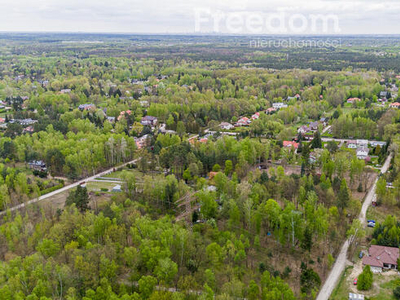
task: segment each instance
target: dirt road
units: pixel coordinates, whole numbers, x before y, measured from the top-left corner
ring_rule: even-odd
[[[338,281],[341,275],[344,270],[346,263],[349,244],[351,237],[345,241],[337,258],[329,275],[321,289],[318,295],[317,300],[327,300],[330,296]],[[371,204],[373,199],[375,196],[376,185],[379,178],[379,176],[375,181],[373,185],[367,195],[363,204],[359,217],[361,223],[365,225],[366,221],[366,213],[368,208]],[[381,173],[385,173],[389,169],[391,158],[392,160],[392,154],[390,154],[381,169]]]
[[[44,195],[38,198],[33,199],[24,203],[18,205],[1,212],[0,211],[0,216],[4,215],[8,212],[10,211],[11,212],[25,207],[31,204],[36,203],[43,200],[76,187],[82,182],[93,181],[98,177],[104,176],[114,171],[114,169],[118,168],[123,167],[129,164],[134,163],[138,160],[136,159],[134,160],[133,160],[118,166],[116,166],[105,171],[99,173],[93,176],[85,178],[75,183],[66,186],[62,188]]]

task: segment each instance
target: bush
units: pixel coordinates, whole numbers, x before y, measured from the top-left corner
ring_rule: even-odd
[[[100,190],[103,192],[108,192],[108,189],[106,188],[101,188]]]
[[[46,171],[34,170],[33,170],[33,175],[35,176],[39,176],[41,178],[45,178],[49,175],[48,174]]]
[[[372,287],[373,279],[373,275],[369,265],[368,265],[366,266],[365,266],[363,271],[358,278],[357,287],[358,290],[368,290]]]
[[[400,286],[398,286],[393,290],[393,294],[396,299],[400,299]]]
[[[62,184],[61,184],[45,189],[41,191],[40,190],[40,195],[44,195],[59,189],[63,187],[64,185]]]

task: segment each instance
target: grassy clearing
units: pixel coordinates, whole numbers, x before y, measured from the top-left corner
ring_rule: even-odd
[[[346,280],[351,273],[353,268],[353,266],[347,266],[342,274],[338,283],[332,294],[330,299],[333,300],[337,300],[348,299],[349,288],[348,290],[347,285],[347,280]]]

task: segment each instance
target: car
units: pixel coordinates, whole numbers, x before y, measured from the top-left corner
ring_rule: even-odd
[[[359,256],[360,260],[363,256],[363,252],[361,251],[360,251]]]
[[[355,278],[353,282],[354,285],[357,285],[357,278]]]
[[[371,228],[375,227],[375,223],[373,222],[368,222],[368,226],[367,224],[368,227],[373,227]]]

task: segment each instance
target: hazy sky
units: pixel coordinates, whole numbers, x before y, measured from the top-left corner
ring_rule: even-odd
[[[338,33],[333,31],[333,26],[328,27],[328,32],[320,30],[312,30],[310,26],[310,15],[317,14],[329,15],[338,19],[337,24],[341,34],[351,34],[355,33],[364,34],[400,34],[400,0],[360,0],[356,1],[340,0],[163,0],[116,0],[110,1],[96,0],[0,0],[0,31],[45,31],[84,32],[118,32],[141,33],[195,33],[196,11],[201,13],[197,15],[203,18],[198,29],[204,32],[215,31],[215,24],[210,17],[218,12],[221,17],[217,32],[240,33],[250,33],[248,29],[243,22],[256,22],[258,33],[275,33],[265,26],[265,22],[277,27],[282,25],[288,34],[296,33]],[[299,32],[292,31],[295,27],[300,28]],[[243,19],[238,21],[236,17],[240,15]],[[234,24],[227,29],[227,24]],[[236,32],[230,32],[233,27]],[[293,22],[290,28],[291,17]]]

